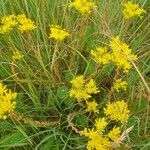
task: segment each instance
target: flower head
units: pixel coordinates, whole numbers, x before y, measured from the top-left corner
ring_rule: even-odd
[[[97,130],[98,131],[100,132],[104,131],[104,130],[108,123],[107,122],[105,118],[103,117],[104,118],[100,118],[95,120],[95,124],[94,124]]]
[[[17,94],[18,93],[12,92],[13,91],[7,89],[6,86],[4,86],[1,82],[0,84],[0,119],[6,119],[8,114],[12,111],[14,110],[16,104],[15,101]]]
[[[132,61],[137,60],[137,56],[132,54],[131,51],[132,51],[127,44],[121,41],[118,35],[117,37],[116,37],[111,41],[110,42],[110,46],[112,50],[112,60],[118,67],[123,68],[124,72],[128,72],[129,70],[129,68],[130,70],[132,66],[130,61]]]
[[[0,33],[3,34],[4,34],[11,31],[18,23],[16,20],[16,16],[14,15],[7,15],[9,16],[4,16],[1,20],[0,25],[1,23],[0,28]]]
[[[72,87],[70,91],[70,95],[71,97],[75,97],[76,98],[78,102],[82,100],[88,100],[91,96],[91,94],[97,94],[99,91],[94,80],[92,79],[88,82],[86,84],[84,77],[82,76],[77,76],[77,77],[71,80]]]
[[[115,127],[108,133],[108,137],[113,141],[115,141],[120,137],[121,131],[119,127]]]
[[[36,28],[37,27],[33,21],[31,19],[27,18],[25,14],[22,14],[17,16],[18,26],[18,30],[20,30],[22,32],[29,30],[32,30]]]
[[[63,41],[66,37],[70,36],[70,33],[60,27],[61,26],[55,25],[57,26],[51,25],[50,28],[50,33],[51,31],[49,38],[52,38],[58,41]]]
[[[107,51],[108,50],[104,47],[105,48],[99,47],[97,47],[96,50],[92,50],[91,53],[91,54],[94,58],[96,61],[97,62],[104,65],[110,63],[111,59],[111,53]]]
[[[85,85],[85,91],[89,94],[95,94],[99,93],[99,91],[97,87],[96,88],[96,84],[94,80],[92,79],[87,83]]]
[[[98,104],[94,101],[90,102],[87,101],[86,103],[87,107],[86,111],[89,112],[93,112],[98,113],[99,112],[97,108]]]
[[[94,128],[90,129],[84,128],[84,130],[82,131],[80,131],[80,135],[83,136],[88,137],[90,139],[94,139],[98,137],[98,133],[97,132]]]
[[[107,137],[103,136],[103,134],[97,130],[93,129],[95,128],[89,129],[86,128],[82,131],[80,131],[80,135],[83,136],[87,137],[89,140],[88,139],[87,149],[90,150],[109,150],[111,147],[111,143]]]
[[[72,79],[70,83],[71,83],[73,88],[82,88],[84,86],[85,82],[85,80],[83,76],[81,75],[79,76],[75,77],[77,78]]]
[[[87,91],[83,91],[85,90],[78,88],[80,89],[72,88],[70,91],[70,96],[76,98],[78,102],[82,101],[83,99],[86,100],[90,98],[92,96],[90,95],[87,93],[85,92]]]
[[[123,7],[123,14],[125,19],[127,19],[131,18],[135,16],[140,16],[140,18],[142,14],[146,12],[143,8],[140,8],[138,4],[134,4],[130,1],[127,2],[122,5]]]
[[[108,103],[106,107],[105,109],[104,107],[104,112],[106,116],[108,116],[113,120],[120,121],[122,123],[127,122],[127,121],[129,117],[129,113],[130,111],[128,110],[127,103],[124,102],[124,100],[120,101],[117,101],[112,103]]]
[[[121,78],[119,79],[118,79],[114,82],[113,87],[118,93],[120,89],[126,90],[127,86],[127,82],[122,80]]]
[[[18,51],[14,51],[12,57],[13,60],[16,61],[20,61],[23,57],[25,55],[23,55]]]
[[[82,14],[90,14],[92,9],[92,8],[96,7],[95,3],[93,2],[88,1],[90,0],[76,0],[72,2],[71,2],[69,6],[71,8],[73,8],[77,10]]]
[[[99,137],[88,141],[87,148],[89,150],[110,150],[111,148],[111,144],[112,144],[109,140],[109,139],[103,136],[99,135]]]

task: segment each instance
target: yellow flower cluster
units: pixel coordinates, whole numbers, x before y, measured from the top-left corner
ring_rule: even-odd
[[[113,141],[116,141],[119,137],[121,133],[121,131],[119,127],[115,127],[108,133],[108,137]]]
[[[120,40],[119,36],[116,37],[111,41],[110,42],[111,51],[109,51],[105,48],[101,47],[96,48],[96,50],[91,50],[91,54],[96,61],[97,62],[104,65],[111,63],[113,63],[117,65],[118,67],[122,68],[124,72],[128,72],[131,68],[132,66],[130,61],[133,60],[131,61],[137,60],[137,56],[132,54],[131,53],[132,50],[130,49],[128,45]]]
[[[15,26],[19,31],[23,32],[27,30],[32,30],[36,28],[36,27],[33,21],[29,19],[24,15],[26,14],[22,14],[17,16],[13,15],[5,16],[1,19],[0,25],[1,23],[0,28],[0,33],[3,34],[10,32]]]
[[[121,78],[119,79],[118,79],[114,82],[113,87],[118,93],[120,89],[122,89],[126,91],[127,86],[127,82],[122,80]]]
[[[88,139],[87,149],[90,150],[110,150],[113,142],[117,140],[120,136],[121,135],[121,131],[119,127],[115,127],[111,130],[110,130],[108,134],[105,133],[105,129],[108,124],[108,121],[107,123],[106,118],[100,118],[95,120],[94,128],[90,129],[85,128],[83,131],[80,131],[80,135],[83,136],[87,137]]]
[[[97,113],[99,112],[97,106],[99,105],[94,101],[91,102],[87,101],[86,103],[87,107],[86,111],[88,112],[92,112]]]
[[[100,131],[104,131],[105,127],[109,124],[105,121],[107,120],[103,117],[104,118],[99,118],[95,120],[95,124],[96,130]]]
[[[49,38],[52,38],[58,41],[63,41],[66,37],[70,36],[69,32],[68,32],[60,27],[60,26],[57,25],[53,26],[55,25],[50,25],[50,33],[51,31]]]
[[[131,18],[135,16],[137,16],[141,17],[141,13],[142,14],[146,12],[143,8],[140,8],[138,4],[134,4],[130,1],[129,1],[123,4],[123,14],[125,19],[127,19]]]
[[[119,36],[118,36],[116,37],[111,41],[110,42],[110,46],[112,50],[112,60],[118,67],[123,68],[124,72],[128,72],[129,70],[129,68],[130,70],[132,66],[130,61],[137,60],[137,56],[132,54],[131,53],[132,50],[128,48],[130,47],[125,43],[120,40]]]
[[[91,94],[97,94],[99,91],[94,80],[92,79],[87,83],[85,83],[85,80],[83,76],[81,75],[82,76],[77,76],[76,78],[71,81],[72,87],[70,91],[70,95],[71,97],[75,97],[77,100],[79,102],[83,100],[89,100],[87,99],[91,98]]]
[[[13,60],[15,61],[19,61],[25,56],[23,55],[18,51],[14,51],[12,57]]]
[[[73,87],[77,89],[83,87],[85,83],[84,77],[81,75],[79,76],[78,76],[75,78],[71,80],[71,83]]]
[[[96,50],[91,50],[91,54],[94,58],[96,61],[97,62],[104,65],[110,63],[111,59],[111,54],[112,53],[108,52],[107,48],[99,47],[97,47]]]
[[[111,118],[111,120],[120,121],[122,123],[128,122],[127,121],[129,117],[129,113],[130,111],[128,110],[127,103],[124,102],[124,100],[120,101],[117,101],[112,103],[108,103],[106,108],[104,108],[104,111],[105,115]]]
[[[36,28],[36,26],[32,20],[27,18],[25,15],[26,14],[22,14],[17,16],[18,26],[18,30],[20,30],[22,32],[29,30],[32,30]]]
[[[90,14],[92,9],[92,8],[96,7],[96,6],[94,2],[90,2],[89,0],[76,0],[72,2],[71,2],[69,6],[71,8],[73,8],[80,12],[82,14]]]
[[[5,88],[7,87],[5,86],[1,83],[0,84],[0,119],[6,119],[8,114],[15,108],[16,102],[14,100],[16,99],[17,93],[13,92],[9,89]]]
[[[14,15],[8,15],[10,16],[6,16],[2,17],[0,24],[1,24],[0,27],[0,34],[4,34],[11,31],[12,29],[13,31],[13,29],[18,23],[16,20],[16,16]]]
[[[111,121],[120,121],[121,124],[126,122],[128,119],[129,115],[129,111],[127,107],[127,104],[122,100],[123,101],[119,101],[112,103],[107,104],[106,108],[104,108],[104,111],[105,117],[101,118],[97,118],[95,121],[94,126],[92,129],[88,128],[84,128],[84,130],[82,131],[80,131],[80,135],[85,137],[88,138],[87,149],[90,150],[108,150],[112,149],[112,145],[118,140],[121,135],[121,129],[118,125],[118,127],[114,126],[111,130],[106,129],[109,124],[111,124],[112,127]]]

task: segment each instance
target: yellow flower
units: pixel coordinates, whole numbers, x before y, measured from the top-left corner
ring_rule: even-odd
[[[108,133],[108,137],[113,141],[116,141],[121,135],[120,136],[121,132],[121,131],[119,127],[115,127]]]
[[[87,101],[86,103],[87,107],[86,111],[89,112],[93,112],[98,113],[99,112],[97,108],[98,104],[94,101],[90,102]]]
[[[119,67],[123,68],[124,72],[128,72],[129,70],[129,68],[130,70],[132,66],[130,61],[133,60],[131,61],[137,60],[137,56],[132,54],[131,53],[132,50],[128,48],[130,47],[125,43],[123,43],[120,39],[118,35],[117,37],[116,37],[111,41],[110,42],[110,46],[112,50],[112,61]]]
[[[14,110],[16,103],[14,100],[16,99],[17,93],[13,92],[12,91],[7,89],[6,86],[4,86],[1,82],[0,84],[0,119],[6,119],[8,114],[12,111]]]
[[[0,28],[0,33],[3,34],[4,34],[11,31],[16,25],[17,27],[18,22],[16,20],[16,16],[14,15],[10,15],[8,16],[4,16],[1,20],[0,25],[1,23]]]
[[[18,51],[14,51],[12,57],[13,60],[16,61],[20,61],[23,57],[25,55],[23,55]]]
[[[51,31],[49,38],[52,38],[58,41],[63,41],[66,37],[70,36],[69,32],[66,31],[59,26],[57,24],[56,26],[52,25],[50,27],[50,33]]]
[[[131,18],[135,16],[137,16],[141,17],[141,13],[142,14],[146,12],[143,8],[140,8],[138,4],[134,4],[130,1],[129,1],[123,4],[123,14],[125,19],[127,19]]]
[[[73,8],[77,10],[82,14],[90,14],[92,9],[92,8],[96,7],[95,3],[93,2],[88,1],[90,0],[76,0],[72,2],[71,2],[69,6],[71,8]]]
[[[120,101],[117,101],[112,103],[108,103],[106,107],[105,109],[104,107],[104,112],[106,116],[108,116],[113,120],[120,121],[122,123],[127,122],[127,121],[129,117],[129,113],[130,111],[128,110],[127,103],[124,102],[124,100]]]
[[[97,130],[97,131],[101,132],[104,131],[104,130],[108,123],[107,123],[105,118],[103,117],[104,118],[100,118],[95,120],[95,124],[94,124]]]
[[[110,63],[111,59],[111,56],[110,51],[109,53],[105,47],[104,48],[100,47],[97,47],[96,50],[92,50],[91,53],[91,54],[94,58],[96,61],[97,62],[104,65]]]
[[[70,96],[76,98],[78,102],[82,101],[83,99],[86,100],[90,98],[92,96],[87,93],[86,92],[85,90],[81,89],[76,89],[72,88],[70,91]]]
[[[94,128],[90,129],[85,128],[83,131],[80,131],[80,135],[83,136],[87,137],[89,140],[88,139],[87,149],[90,150],[110,150],[111,146],[111,143],[107,137],[103,136],[104,135],[98,132],[99,131],[92,129]]]
[[[90,129],[84,128],[84,130],[82,131],[80,131],[80,136],[84,136],[89,138],[90,139],[94,139],[98,137],[99,136],[97,132],[94,128]]]
[[[72,87],[77,88],[82,88],[84,86],[85,82],[84,78],[81,74],[80,76],[78,76],[72,80],[71,81]]]
[[[88,141],[87,148],[89,150],[110,150],[111,148],[111,144],[112,144],[109,140],[108,138],[101,136],[99,136],[99,137]]]
[[[2,26],[1,24],[0,27],[0,33],[4,34],[5,33],[9,32],[15,27],[17,27],[19,31],[20,30],[22,32],[26,31],[27,30],[32,30],[36,28],[36,27],[33,21],[29,19],[23,14],[16,16],[14,15],[4,16],[1,21]]]
[[[92,79],[87,83],[85,83],[85,80],[83,76],[78,76],[72,80],[71,81],[72,87],[70,91],[70,95],[71,97],[75,97],[79,103],[81,100],[88,100],[91,96],[91,94],[95,94],[99,92],[99,90],[97,89],[95,81]]]
[[[36,28],[37,27],[34,22],[30,19],[29,19],[24,15],[26,14],[22,14],[17,16],[18,26],[18,30],[20,30],[22,32],[29,30],[32,30]]]
[[[89,94],[95,94],[99,93],[99,91],[97,87],[96,88],[96,84],[94,80],[92,79],[87,83],[86,83],[85,87],[85,91]]]
[[[120,89],[126,90],[127,86],[127,82],[122,80],[123,79],[118,79],[114,82],[113,87],[118,93]]]

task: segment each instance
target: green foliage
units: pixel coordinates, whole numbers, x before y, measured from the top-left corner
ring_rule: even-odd
[[[19,131],[15,130],[17,131],[14,131],[10,134],[6,135],[5,137],[1,137],[0,142],[0,148],[5,148],[10,147],[8,148],[14,147],[18,147],[19,145],[19,147],[27,145],[30,143],[27,138],[26,136],[25,138],[25,134],[24,136],[25,132],[24,134]]]

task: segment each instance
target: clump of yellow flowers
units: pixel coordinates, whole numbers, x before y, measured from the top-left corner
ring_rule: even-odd
[[[102,48],[104,47],[98,47],[94,50],[91,50],[91,54],[96,61],[97,62],[104,65],[110,63],[111,59],[111,53],[109,52],[108,51],[106,47]]]
[[[132,67],[131,62],[132,61],[137,60],[137,56],[131,53],[132,51],[127,44],[121,41],[118,35],[117,37],[116,37],[111,41],[110,42],[110,46],[112,50],[112,60],[116,65],[124,70],[124,72],[128,72],[131,68]]]
[[[118,93],[120,89],[121,91],[121,89],[125,91],[126,91],[127,86],[127,82],[122,80],[121,78],[119,79],[118,79],[114,82],[113,86],[114,90],[116,90]]]
[[[111,129],[110,132],[108,134],[109,139],[113,140],[111,141],[116,141],[118,139],[121,134],[121,132],[120,127],[113,127],[112,131]]]
[[[87,99],[91,98],[91,94],[97,94],[99,91],[94,80],[92,79],[88,82],[86,83],[84,78],[81,74],[81,76],[78,76],[71,81],[72,87],[70,91],[70,96],[76,98],[78,102],[81,102],[83,100],[89,100]]]
[[[0,84],[0,119],[6,119],[8,114],[12,111],[14,110],[16,104],[15,100],[17,95],[17,93],[13,92],[9,89],[5,88],[7,87],[1,83]]]
[[[22,15],[18,15],[17,18],[18,23],[18,27],[17,27],[19,31],[23,32],[28,30],[32,30],[36,28],[36,26],[33,21],[25,16],[25,14],[20,14]]]
[[[22,53],[18,51],[14,51],[12,57],[13,60],[15,61],[19,61],[25,56],[21,54]]]
[[[52,38],[58,41],[63,41],[66,37],[70,36],[69,32],[68,32],[64,29],[63,29],[58,25],[50,25],[50,34],[49,38]]]
[[[107,127],[113,120],[118,121],[122,124],[126,122],[128,119],[129,115],[129,111],[127,107],[127,104],[122,100],[123,101],[118,101],[111,103],[107,104],[106,108],[104,108],[105,117],[101,118],[97,118],[95,121],[94,126],[92,129],[88,128],[84,128],[84,130],[82,131],[80,131],[80,135],[88,138],[87,149],[90,150],[108,150],[112,149],[112,147],[113,143],[117,141],[121,135],[122,131],[121,132],[121,128],[118,124],[118,126],[114,126],[110,129],[107,129]]]
[[[16,19],[16,16],[14,15],[10,15],[2,17],[0,24],[0,34],[4,34],[11,31],[12,29],[13,31],[13,29],[17,24],[18,26],[18,23]]]
[[[3,34],[8,33],[15,28],[16,28],[20,31],[23,32],[28,30],[32,30],[36,28],[36,26],[34,22],[30,19],[25,16],[25,14],[20,14],[22,15],[12,15],[4,16],[1,20],[0,25],[1,23],[0,28],[0,34]]]
[[[125,19],[127,19],[131,18],[135,16],[137,16],[141,17],[142,14],[146,12],[143,8],[140,8],[138,4],[135,4],[130,1],[125,2],[127,3],[122,4],[123,8],[123,14]]]
[[[71,2],[69,6],[71,8],[73,8],[80,12],[82,14],[90,14],[92,9],[92,8],[96,7],[95,3],[88,0],[76,0],[72,2]]]
[[[132,65],[131,66],[131,61],[137,60],[137,56],[131,53],[132,51],[127,44],[121,41],[119,37],[120,36],[117,36],[111,40],[109,45],[111,49],[109,52],[106,48],[99,47],[95,49],[97,50],[93,50],[92,49],[91,54],[95,60],[97,62],[101,64],[105,65],[109,63],[112,63],[116,65],[117,67],[122,68],[125,73],[126,73],[131,69]]]
[[[92,112],[97,113],[99,112],[98,107],[97,109],[98,105],[97,102],[93,101],[87,101],[86,103],[87,107],[86,111],[88,112]]]
[[[99,117],[95,119],[94,126],[95,127],[89,128],[84,128],[84,129],[80,131],[80,136],[84,136],[88,139],[87,148],[89,150],[110,150],[115,144],[118,148],[120,145],[120,140],[118,143],[118,141],[123,133],[122,129],[123,125],[127,123],[129,116],[130,111],[129,110],[127,104],[124,100],[117,100],[117,101],[109,103],[107,103],[105,108],[103,110],[103,117]],[[85,101],[86,109],[87,112],[91,112],[99,114],[98,104],[95,100],[91,101],[88,99],[93,98],[91,94],[95,94],[99,92],[99,91],[94,80],[92,78],[88,81],[85,80],[83,75],[80,75],[71,80],[72,87],[70,91],[70,96],[76,98],[78,102]],[[121,89],[126,89],[127,83],[120,78],[121,79],[117,79],[114,83],[113,88],[118,91]]]
[[[86,107],[87,107],[86,111],[88,112],[92,112],[97,113],[99,112],[98,107],[98,106],[97,102],[93,100],[93,101],[88,100],[92,97],[91,94],[96,94],[100,92],[97,87],[95,81],[92,79],[89,80],[91,81],[86,82],[83,76],[81,75],[71,80],[72,87],[70,91],[70,96],[76,98],[78,102],[85,101]]]
[[[105,115],[111,118],[111,120],[120,121],[122,123],[128,122],[127,121],[129,117],[129,114],[130,110],[129,112],[127,104],[123,101],[125,100],[119,100],[117,101],[112,103],[108,103],[106,108],[104,108],[104,111]]]

